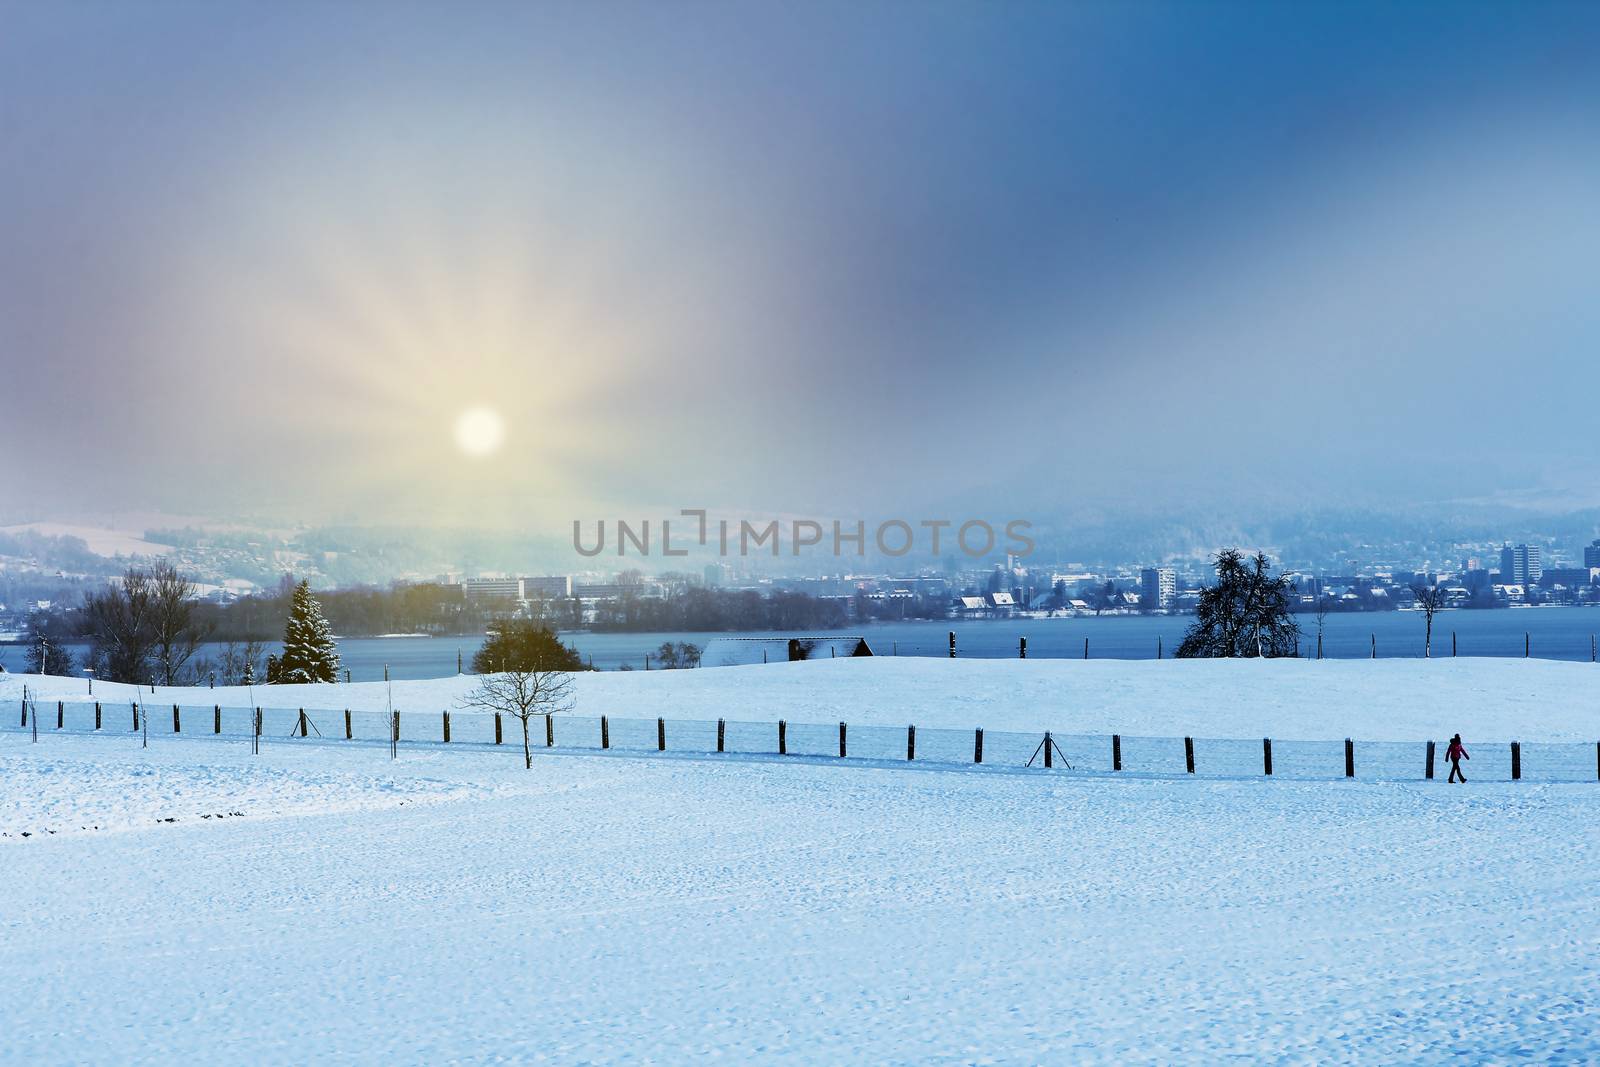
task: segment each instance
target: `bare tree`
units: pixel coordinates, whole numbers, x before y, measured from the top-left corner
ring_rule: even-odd
[[[1431,634],[1435,614],[1446,605],[1446,594],[1444,588],[1436,585],[1432,586],[1418,584],[1411,587],[1419,608],[1424,612],[1426,624],[1424,658],[1431,658]]]
[[[103,590],[86,594],[83,615],[85,633],[91,641],[90,661],[98,675],[109,680],[135,683],[144,681],[151,647],[151,623],[153,591],[147,573],[135,567],[129,567],[120,583],[108,584]]]
[[[1314,613],[1316,624],[1317,650],[1317,660],[1323,658],[1323,641],[1327,617],[1331,608],[1331,601],[1325,596],[1319,596],[1316,602]]]
[[[194,583],[180,573],[169,560],[156,561],[149,575],[151,640],[153,664],[164,685],[176,685],[181,671],[206,638],[210,628],[196,622],[194,614],[196,589]]]
[[[512,670],[481,676],[478,686],[462,699],[462,706],[509,714],[521,720],[526,768],[531,769],[530,722],[532,718],[570,710],[573,704],[571,673],[566,671],[533,669],[529,670]]]

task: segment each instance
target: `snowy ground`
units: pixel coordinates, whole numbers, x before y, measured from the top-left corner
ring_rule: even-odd
[[[576,676],[577,714],[643,718],[752,720],[973,729],[1249,738],[1415,741],[1463,732],[1469,739],[1582,742],[1600,741],[1600,665],[1531,659],[1193,661],[953,660],[880,657],[678,671],[584,673]],[[107,702],[135,699],[147,704],[381,711],[392,695],[383,683],[203,689],[136,687],[97,682],[96,696]],[[392,683],[393,706],[407,713],[436,712],[457,706],[476,681],[470,676]],[[87,699],[85,680],[0,675],[0,708],[19,698],[26,683],[46,701]]]
[[[168,738],[144,751],[123,738],[42,734],[37,746],[16,732],[0,735],[1,968],[12,991],[0,1004],[0,1058],[7,1062],[688,1062],[1215,1062],[1231,1057],[1296,1061],[1590,1060],[1600,1055],[1596,1027],[1600,860],[1591,786],[1151,780],[792,762],[541,753],[527,773],[514,753],[420,748],[391,763],[383,746],[272,745],[253,758],[246,743]]]
[[[268,736],[258,757],[245,740],[152,731],[148,750],[120,718],[106,733],[20,732],[10,715],[23,683],[79,700],[80,681],[0,678],[0,967],[12,991],[0,1004],[0,1062],[682,1062],[925,1063],[1542,1060],[1583,1063],[1600,1057],[1593,1012],[1600,1001],[1600,835],[1593,823],[1596,783],[1236,780],[727,755],[538,752],[530,773],[514,747],[405,745],[394,763],[385,744]],[[1472,739],[1594,740],[1596,668],[1548,662],[1111,663],[881,660],[582,676],[578,713],[814,722],[1243,736],[1423,739],[1459,727]],[[256,688],[258,704],[381,710],[383,685]],[[397,706],[448,708],[471,679],[395,684]],[[248,704],[248,693],[161,690],[148,704]]]

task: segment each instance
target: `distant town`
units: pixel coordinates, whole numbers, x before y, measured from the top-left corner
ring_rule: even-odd
[[[497,618],[532,618],[566,630],[623,631],[833,629],[878,621],[929,619],[962,620],[1191,613],[1212,572],[1202,553],[1167,562],[1086,565],[1009,557],[987,561],[943,559],[917,569],[871,561],[830,574],[783,573],[784,566],[818,568],[819,561],[764,557],[650,571],[639,566],[525,574],[465,568],[418,573],[415,545],[362,543],[349,533],[336,549],[313,538],[275,539],[257,534],[159,530],[100,544],[67,531],[11,527],[0,532],[0,640],[17,641],[43,626],[68,634],[84,594],[117,579],[123,567],[144,557],[165,556],[191,577],[219,638],[268,637],[277,627],[294,580],[309,578],[340,634],[479,633]],[[1600,604],[1600,540],[1563,545],[1551,541],[1465,545],[1459,558],[1409,567],[1381,562],[1382,555],[1326,561],[1316,568],[1274,558],[1293,579],[1296,611],[1311,613],[1405,610],[1416,606],[1418,591],[1433,590],[1439,606],[1464,609]]]

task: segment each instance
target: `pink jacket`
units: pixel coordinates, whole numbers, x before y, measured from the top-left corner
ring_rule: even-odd
[[[1448,748],[1446,755],[1447,759],[1454,761],[1465,758],[1471,760],[1463,744],[1452,742]]]

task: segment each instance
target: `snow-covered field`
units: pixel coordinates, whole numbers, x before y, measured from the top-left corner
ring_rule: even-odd
[[[577,714],[670,719],[730,719],[974,729],[1253,738],[1415,741],[1461,732],[1484,741],[1600,741],[1600,665],[1530,659],[1192,661],[954,660],[879,657],[677,671],[583,673],[576,676]],[[382,711],[391,697],[384,683],[200,689],[97,684],[94,691],[101,700],[171,705]],[[393,706],[405,712],[435,712],[455,707],[476,682],[470,675],[392,683]],[[84,679],[0,676],[0,707],[19,698],[25,682],[45,701],[88,699]]]
[[[1215,1062],[1232,1057],[1297,1061],[1594,1060],[1600,900],[1594,787],[1133,780],[821,764],[542,754],[527,773],[512,752],[412,750],[392,765],[381,747],[271,745],[254,758],[245,743],[171,739],[143,751],[116,737],[0,735],[0,829],[56,827],[61,833],[1,839],[0,965],[12,992],[0,1002],[0,1059],[15,1063],[575,1062]]]
[[[152,733],[148,750],[127,734],[21,733],[10,720],[0,735],[0,966],[12,992],[0,1002],[0,1062],[738,1062],[856,1063],[1593,1061],[1599,1057],[1600,856],[1596,783],[1218,780],[745,757],[539,751],[529,772],[516,749],[413,747],[269,739],[257,757],[247,741]],[[1010,728],[1417,739],[1457,725],[1474,737],[1593,740],[1595,671],[1587,665],[1512,661],[1285,664],[1008,663],[884,660],[584,676],[578,712]],[[280,706],[383,708],[382,685],[257,689]],[[445,707],[471,680],[395,683],[395,703]],[[208,705],[232,695],[162,691],[144,701]],[[41,700],[82,696],[73,680],[43,680]],[[0,701],[19,697],[22,678],[5,678]]]

